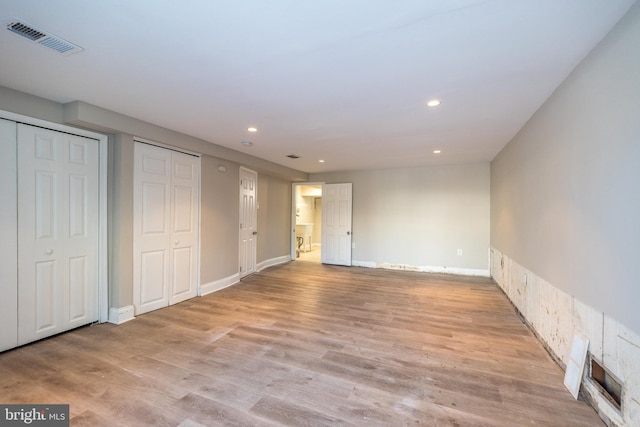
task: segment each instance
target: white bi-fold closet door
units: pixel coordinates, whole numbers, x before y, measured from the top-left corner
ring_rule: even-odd
[[[136,315],[168,306],[196,296],[197,291],[199,260],[199,207],[200,157],[143,142],[137,141],[135,146],[134,187],[134,305]]]
[[[98,234],[98,205],[99,163],[98,141],[91,139],[26,125],[18,124],[18,216],[19,345],[98,320],[97,286]]]
[[[0,337],[0,350],[24,344],[100,320],[101,242],[101,157],[100,140],[2,119],[1,131],[3,176],[3,211],[2,226],[13,227],[16,236],[2,243],[2,253],[13,259],[14,265],[3,265],[2,293],[3,299],[1,319],[3,331]]]

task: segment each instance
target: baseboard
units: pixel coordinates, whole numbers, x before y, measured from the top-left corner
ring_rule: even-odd
[[[204,284],[200,285],[200,297],[223,289],[233,285],[239,282],[240,278],[239,273],[237,273],[222,279]]]
[[[474,269],[449,267],[433,266],[416,266],[404,264],[378,263],[367,261],[356,261],[352,261],[352,265],[355,266],[370,268],[376,268],[396,270],[411,271],[434,273],[440,273],[456,275],[473,276],[490,277],[490,273],[488,269]]]
[[[115,307],[111,307],[109,311],[109,318],[108,322],[118,325],[129,321],[135,319],[134,314],[134,308],[131,304],[130,306],[120,307],[121,308]]]
[[[277,265],[285,263],[291,261],[291,256],[289,255],[286,255],[282,256],[263,261],[257,264],[257,271],[261,271],[267,268]]]

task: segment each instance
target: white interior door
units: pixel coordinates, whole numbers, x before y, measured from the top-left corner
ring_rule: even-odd
[[[352,183],[343,183],[341,184],[324,184],[322,191],[322,251],[321,255],[322,263],[351,266],[351,247],[352,238],[351,234],[352,214]]]
[[[256,271],[257,226],[257,173],[241,167],[240,172],[240,216],[239,220],[240,226],[240,240],[239,267],[240,279]]]
[[[134,303],[137,315],[183,301],[197,295],[199,194],[200,166],[199,157],[177,152],[157,146],[138,142],[135,147],[134,202]]]
[[[99,144],[97,140],[27,125],[19,124],[17,129],[18,211],[18,343],[22,344],[96,321],[99,317],[98,302],[98,253],[99,175]]]
[[[134,302],[136,315],[167,306],[168,302],[170,265],[169,256],[171,202],[170,197],[171,173],[171,151],[143,143],[136,143],[134,154],[135,161],[134,172]]]
[[[171,276],[169,300],[170,305],[197,296],[198,271],[199,203],[200,158],[195,156],[177,152],[172,152],[171,211],[172,209],[170,254],[171,266]]]

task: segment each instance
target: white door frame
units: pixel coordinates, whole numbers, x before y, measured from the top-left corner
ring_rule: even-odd
[[[90,138],[97,140],[99,144],[99,188],[98,201],[99,205],[98,218],[98,259],[97,257],[98,297],[99,321],[103,323],[108,321],[108,314],[109,310],[108,303],[108,231],[107,188],[108,148],[108,137],[94,132],[30,117],[2,110],[0,110],[0,117],[9,120],[29,125],[42,127],[47,129]]]
[[[297,191],[299,186],[312,185],[324,185],[326,182],[319,182],[314,181],[310,182],[292,182],[291,203],[291,231],[290,258],[292,260],[296,260],[296,228],[296,197]]]

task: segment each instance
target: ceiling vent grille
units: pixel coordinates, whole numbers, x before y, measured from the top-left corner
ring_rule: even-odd
[[[55,51],[61,54],[69,55],[83,51],[84,49],[74,44],[45,31],[15,19],[12,19],[6,25],[6,29],[31,41],[39,44]]]

